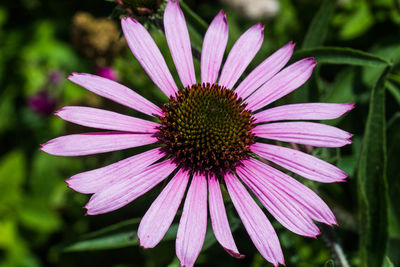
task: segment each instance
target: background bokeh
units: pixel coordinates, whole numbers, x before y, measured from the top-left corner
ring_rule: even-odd
[[[47,155],[39,150],[40,144],[56,136],[92,130],[65,122],[53,115],[54,111],[66,105],[80,105],[98,107],[136,116],[140,114],[99,97],[65,79],[72,72],[96,73],[119,81],[157,104],[165,102],[166,98],[153,84],[127,47],[120,30],[118,17],[122,14],[137,16],[148,26],[176,79],[177,75],[163,34],[158,27],[161,15],[143,7],[146,1],[119,1],[85,0],[12,0],[0,1],[0,266],[180,266],[175,255],[174,243],[176,224],[172,226],[163,242],[153,249],[144,250],[138,246],[135,234],[140,219],[162,188],[162,184],[122,209],[104,215],[86,216],[83,207],[90,197],[68,189],[63,181],[76,173],[104,166],[138,152],[140,148],[92,156],[70,158]],[[355,102],[357,107],[343,118],[327,122],[354,134],[353,144],[339,149],[307,149],[311,153],[338,166],[349,174],[348,182],[337,184],[321,184],[299,179],[318,193],[329,205],[337,216],[339,225],[332,228],[321,226],[322,234],[317,240],[298,236],[285,229],[270,216],[281,242],[287,266],[346,266],[346,261],[339,259],[346,256],[349,266],[400,266],[400,165],[400,0],[362,0],[316,1],[312,0],[250,1],[201,1],[187,0],[185,5],[195,13],[187,17],[194,49],[199,50],[205,22],[209,23],[221,7],[227,12],[230,32],[228,51],[240,34],[259,20],[266,26],[264,44],[247,71],[253,68],[272,52],[292,40],[297,43],[294,58],[315,55],[320,62],[309,82],[277,103],[324,102]],[[216,243],[211,231],[208,231],[204,248],[197,261],[196,266],[271,266],[256,251],[228,200],[226,204],[238,249],[247,256],[241,260],[233,259]],[[132,2],[140,2],[141,8],[132,7]],[[199,75],[199,61],[194,61]]]

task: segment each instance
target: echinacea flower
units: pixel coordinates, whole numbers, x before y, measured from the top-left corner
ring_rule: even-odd
[[[323,147],[340,147],[350,143],[351,134],[335,127],[313,122],[299,122],[295,120],[325,120],[337,118],[353,108],[353,104],[309,103],[287,105],[259,110],[301,86],[311,75],[316,63],[312,58],[305,58],[283,69],[293,52],[294,44],[288,43],[265,60],[239,83],[239,79],[260,48],[263,40],[263,27],[260,23],[252,26],[236,41],[219,73],[228,37],[228,28],[226,16],[222,11],[214,18],[204,37],[201,58],[201,84],[196,81],[190,41],[185,19],[177,1],[170,0],[165,7],[164,22],[166,39],[183,88],[178,88],[157,46],[145,28],[133,18],[122,19],[122,29],[132,52],[153,81],[169,98],[169,102],[160,108],[128,88],[111,80],[88,74],[74,74],[68,78],[73,82],[97,94],[115,101],[154,118],[155,122],[94,108],[70,106],[59,110],[56,114],[64,120],[89,127],[104,129],[108,131],[69,135],[56,138],[43,145],[42,150],[51,154],[63,156],[79,156],[113,151],[152,144],[155,148],[107,166],[75,175],[66,181],[70,188],[82,193],[93,194],[85,207],[89,215],[106,213],[122,207],[144,194],[170,176],[169,182],[144,215],[138,230],[140,245],[145,248],[152,248],[158,244],[171,225],[189,184],[176,238],[176,253],[182,266],[193,266],[201,250],[206,232],[208,212],[215,238],[230,255],[241,258],[231,233],[220,187],[225,186],[243,224],[254,244],[263,257],[274,265],[284,264],[284,259],[278,238],[267,217],[248,192],[245,185],[250,189],[268,211],[284,226],[293,232],[303,236],[314,237],[320,233],[313,220],[330,225],[337,224],[334,215],[325,203],[311,190],[296,180],[265,163],[271,162],[309,179],[325,183],[344,181],[347,176],[344,172],[332,165],[306,153],[265,142],[273,140]]]

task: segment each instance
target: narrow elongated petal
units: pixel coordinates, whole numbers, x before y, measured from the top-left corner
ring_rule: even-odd
[[[284,147],[267,144],[257,143],[251,146],[252,153],[253,152],[266,159],[304,177],[315,181],[327,183],[334,182],[342,182],[347,176],[347,174],[333,165],[303,152]]]
[[[170,226],[174,218],[182,200],[189,178],[189,173],[181,169],[168,184],[153,203],[144,216],[141,221],[138,230],[138,236],[141,247],[148,248],[152,248],[158,244],[162,239]]]
[[[261,255],[275,266],[278,266],[279,263],[284,264],[284,260],[283,255],[277,235],[268,219],[261,209],[252,198],[245,188],[233,174],[229,173],[224,177],[230,197],[251,239]]]
[[[174,95],[178,90],[176,85],[161,53],[154,41],[146,29],[137,21],[131,18],[127,17],[121,20],[121,26],[128,44],[132,52],[152,80],[168,97]]]
[[[268,186],[275,190],[280,192],[285,195],[285,200],[292,205],[296,206],[304,212],[314,220],[331,225],[336,223],[333,213],[321,198],[311,190],[296,180],[268,165],[254,159],[250,160],[250,165],[246,165],[252,172],[256,172],[260,178],[263,178],[263,182],[268,184]]]
[[[239,97],[245,98],[274,76],[274,75],[284,67],[292,55],[295,44],[291,42],[289,43],[274,53],[257,66],[238,86],[235,91]]]
[[[243,258],[244,256],[239,253],[233,238],[228,221],[226,213],[220,188],[219,182],[215,176],[210,175],[208,180],[209,192],[209,207],[212,226],[214,234],[216,238],[223,248],[232,256],[238,258]]]
[[[294,63],[281,71],[272,78],[262,86],[253,94],[246,100],[248,104],[247,108],[253,110],[257,110],[288,94],[299,87],[306,82],[311,75],[316,63],[313,58],[307,58]]]
[[[255,114],[254,113],[255,123],[259,123],[272,121],[287,120],[324,120],[335,119],[340,117],[349,111],[354,108],[354,103],[345,103],[341,104],[331,103],[306,103],[304,104],[292,104],[280,106],[268,109]]]
[[[226,14],[221,10],[214,19],[211,23],[205,35],[203,42],[201,56],[201,82],[213,84],[217,81],[218,75],[224,54],[228,38],[228,26],[226,16]]]
[[[271,185],[268,181],[252,168],[252,163],[250,160],[245,162],[245,167],[240,167],[236,169],[239,176],[257,197],[268,211],[285,227],[291,231],[297,234],[310,237],[316,237],[320,232],[318,228],[307,214],[303,211],[301,206],[294,204],[297,204],[291,197],[287,195],[285,191],[280,190]]]
[[[120,208],[128,204],[137,198],[150,190],[166,178],[177,166],[170,160],[168,160],[163,162],[152,165],[148,167],[139,174],[123,181],[107,187],[93,195],[85,207],[88,215],[93,215],[106,213]]]
[[[96,108],[75,106],[66,106],[56,112],[56,115],[65,120],[70,122],[89,127],[97,128],[101,129],[123,131],[141,133],[156,133],[156,127],[161,124],[133,117],[128,116],[113,112]]]
[[[253,26],[244,33],[240,37],[235,43],[231,50],[225,63],[223,67],[218,84],[227,88],[233,88],[235,84],[245,70],[256,54],[262,45],[264,34],[263,35],[264,27],[260,23]]]
[[[95,193],[111,185],[131,178],[139,173],[148,166],[160,159],[165,155],[159,147],[136,155],[117,162],[113,164],[100,168],[77,174],[66,180],[68,186],[76,191],[87,194],[91,193]]]
[[[164,17],[164,25],[165,33],[168,45],[179,76],[184,87],[190,86],[196,83],[196,79],[195,74],[190,39],[187,27],[183,13],[179,6],[178,0],[169,0],[165,8]]]
[[[89,74],[85,74],[73,73],[68,79],[73,82],[79,85],[96,94],[131,108],[135,110],[151,116],[156,115],[163,115],[162,110],[158,107],[145,98],[133,91],[127,87],[116,82],[102,77]]]
[[[122,132],[94,132],[92,133],[75,134],[63,136],[53,139],[42,145],[41,150],[52,155],[63,156],[78,156],[95,154],[120,150],[149,144],[157,142],[157,138],[149,134],[137,134]]]
[[[187,194],[177,234],[176,243],[176,253],[179,260],[180,260],[181,266],[188,267],[192,267],[200,252],[204,241],[207,225],[207,183],[206,178],[202,175],[194,174],[190,187]]]
[[[310,122],[283,122],[281,123],[272,123],[256,126],[253,131],[258,137],[302,144],[323,147],[340,147],[352,143],[349,139],[352,135],[347,132],[335,127],[323,124]]]

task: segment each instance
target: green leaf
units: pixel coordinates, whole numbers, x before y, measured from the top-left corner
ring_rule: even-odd
[[[387,81],[386,84],[387,89],[391,94],[398,104],[400,105],[400,88],[398,87],[393,83],[389,81]]]
[[[79,241],[61,247],[61,251],[68,252],[86,251],[101,250],[114,249],[126,247],[131,246],[135,246],[139,245],[137,234],[137,229],[141,218],[136,218],[113,225],[107,227],[92,233],[86,235]],[[163,241],[166,241],[175,239],[178,227],[178,224],[173,224],[169,229],[163,239]]]
[[[133,219],[112,225],[86,235],[79,241],[63,246],[62,247],[62,251],[67,252],[84,251],[95,250],[112,249],[124,247],[132,245],[138,245],[138,240],[136,234],[136,230],[140,219]]]
[[[358,37],[366,32],[373,26],[374,22],[374,15],[371,11],[370,5],[368,1],[348,1],[341,6],[345,9],[345,13],[339,14],[335,17],[334,22],[341,28],[339,32],[339,38],[345,40],[349,40]]]
[[[8,213],[14,213],[19,204],[22,197],[22,187],[25,177],[26,173],[25,164],[25,158],[23,152],[18,150],[15,150],[7,154],[0,159],[0,218],[7,217]]]
[[[307,57],[315,57],[316,61],[320,63],[335,64],[344,64],[362,66],[369,66],[374,67],[391,65],[391,63],[385,59],[369,53],[363,52],[363,51],[350,48],[340,47],[319,47],[317,48],[300,50],[295,53],[294,58],[297,59]]]
[[[400,223],[400,200],[399,196],[400,188],[400,164],[398,164],[398,156],[400,153],[400,112],[396,112],[392,117],[387,124],[387,155],[388,159],[393,159],[388,161],[387,170],[387,176],[388,184],[390,185],[389,190],[389,197],[391,209],[390,225],[389,230],[390,230],[389,234],[394,236],[395,232],[400,232]]]
[[[382,265],[387,246],[388,236],[388,190],[386,172],[387,165],[386,144],[385,91],[385,82],[390,68],[388,67],[382,75],[373,89],[371,93],[369,111],[363,143],[359,162],[358,173],[358,180],[359,208],[361,212],[360,230],[360,246],[361,266],[369,266],[374,267]]]
[[[382,266],[383,267],[394,267],[394,265],[389,258],[389,257],[386,256],[386,257]]]
[[[328,32],[329,25],[333,14],[336,7],[337,0],[324,0],[320,8],[314,17],[309,27],[304,39],[302,47],[304,49],[316,47],[322,45],[325,40],[326,36]]]

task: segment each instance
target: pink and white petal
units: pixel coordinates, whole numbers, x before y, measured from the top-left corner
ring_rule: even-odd
[[[213,231],[216,238],[223,248],[232,256],[236,258],[242,258],[245,256],[238,252],[238,250],[234,241],[227,217],[220,188],[219,181],[214,175],[210,174],[208,179],[209,195],[209,205],[210,215]]]
[[[312,219],[329,225],[337,224],[335,217],[330,209],[322,199],[310,189],[291,177],[268,165],[254,159],[251,159],[251,168],[260,173],[260,177],[267,177],[263,180],[269,182],[269,186],[281,191],[291,198],[287,199],[294,205],[298,205],[302,207],[303,211],[307,213]]]
[[[152,80],[168,97],[173,96],[178,92],[178,90],[174,80],[160,51],[149,33],[139,22],[132,18],[126,17],[121,20],[121,26],[128,44],[132,52]]]
[[[335,166],[308,154],[300,151],[284,147],[260,143],[256,143],[251,146],[252,153],[253,152],[264,158],[289,170],[311,180],[325,183],[338,182],[342,182],[347,176],[347,174]]]
[[[262,85],[269,80],[279,71],[284,67],[289,60],[292,55],[295,44],[292,42],[290,42],[278,50],[266,59],[261,63],[239,84],[235,90],[239,97],[243,99],[248,96],[256,90]]]
[[[225,49],[227,44],[228,36],[228,25],[225,13],[221,10],[213,20],[210,25],[205,35],[203,42],[201,56],[201,82],[213,84],[217,81],[218,75],[224,54]]]
[[[89,107],[71,106],[66,106],[56,112],[55,114],[64,120],[84,126],[102,129],[111,130],[132,132],[141,133],[154,133],[158,130],[155,128],[161,124],[153,122],[105,110],[94,108]]]
[[[170,175],[177,166],[170,159],[150,166],[145,169],[140,173],[128,179],[104,188],[100,191],[95,193],[90,199],[85,207],[88,215],[95,215],[110,212],[123,207],[150,190]]]
[[[194,174],[192,181],[187,194],[183,210],[178,229],[176,241],[176,253],[182,267],[192,267],[194,264],[200,252],[204,242],[207,225],[207,184],[206,177],[202,175]]]
[[[235,84],[245,70],[256,54],[260,48],[262,44],[264,36],[264,27],[259,23],[250,28],[243,34],[240,37],[235,43],[232,48],[223,67],[218,83],[220,85],[230,89],[234,87]]]
[[[165,33],[168,45],[179,76],[184,87],[187,87],[196,84],[196,79],[193,61],[190,39],[187,27],[183,13],[179,6],[179,0],[169,0],[165,8],[164,17],[164,25]]]
[[[281,71],[272,78],[258,89],[255,93],[249,96],[246,101],[248,104],[247,108],[254,111],[259,109],[288,94],[302,85],[308,80],[311,75],[316,63],[313,58],[307,58],[294,63]]]
[[[68,187],[78,192],[88,194],[97,192],[116,183],[129,179],[143,171],[147,167],[161,158],[165,155],[161,150],[161,148],[156,148],[151,150],[150,150],[125,159],[104,167],[81,173],[75,175],[66,180]]]
[[[162,110],[158,107],[145,98],[133,91],[127,87],[114,81],[98,76],[89,74],[85,74],[73,73],[73,75],[69,76],[68,79],[73,82],[79,85],[96,94],[131,108],[135,110],[151,116],[156,115],[163,115]]]
[[[179,207],[186,189],[189,178],[189,173],[181,168],[176,175],[171,180],[154,202],[152,204],[142,219],[138,229],[138,237],[140,245],[145,248],[153,248],[161,241],[171,224]]]
[[[42,145],[41,150],[49,154],[60,156],[78,156],[95,154],[120,150],[141,146],[157,142],[157,138],[149,134],[138,134],[122,132],[89,132],[91,133],[75,134],[63,136],[53,139]]]
[[[310,122],[279,122],[277,123],[273,123],[258,125],[254,128],[253,132],[256,136],[269,139],[315,146],[322,147],[341,147],[351,143],[351,134],[338,128],[328,125]]]
[[[317,226],[313,222],[308,214],[303,211],[301,206],[297,205],[295,201],[283,191],[277,189],[270,185],[266,178],[261,176],[259,172],[255,171],[252,165],[252,161],[250,160],[244,162],[245,167],[241,167],[237,168],[238,175],[257,197],[268,211],[285,227],[296,234],[315,238],[320,232]]]
[[[238,179],[232,173],[227,173],[224,178],[229,194],[236,209],[252,241],[260,253],[264,258],[275,266],[278,266],[279,263],[284,264],[284,258],[277,235],[268,219],[261,209],[252,198]]]
[[[340,104],[332,103],[305,103],[303,104],[292,104],[280,106],[268,109],[255,114],[253,116],[255,119],[255,123],[259,123],[266,122],[284,120],[324,120],[335,119],[340,117],[354,108],[354,103],[344,103]]]

